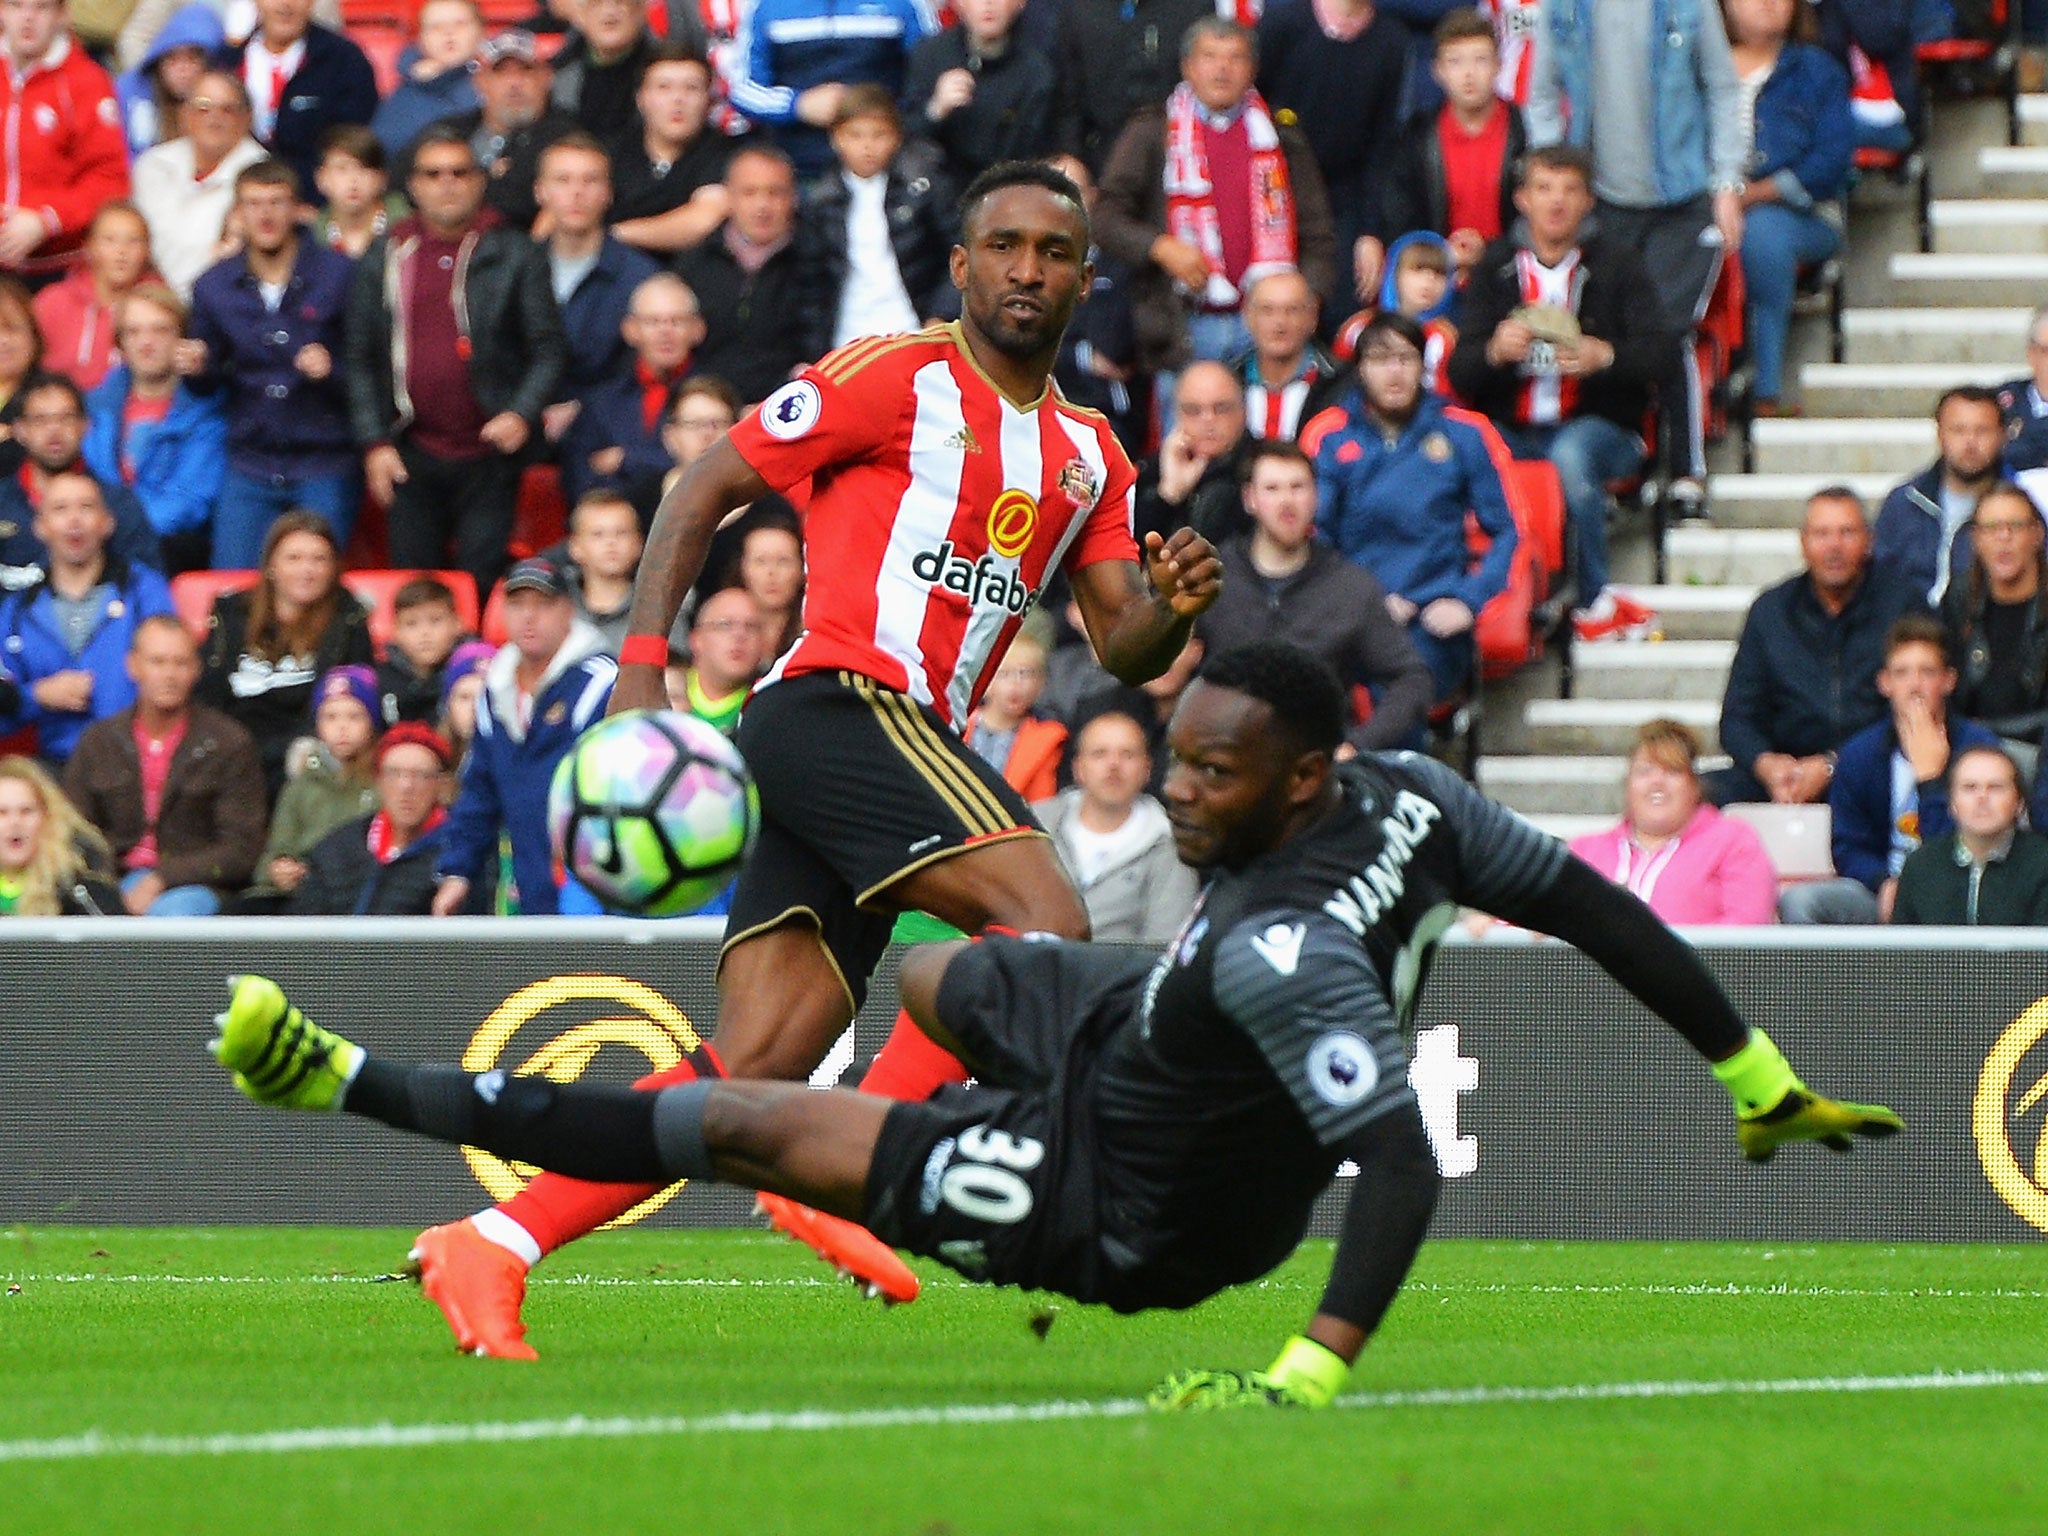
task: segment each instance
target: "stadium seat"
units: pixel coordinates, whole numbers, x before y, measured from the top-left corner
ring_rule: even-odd
[[[484,606],[478,633],[481,639],[494,646],[503,646],[508,638],[505,625],[503,583],[495,584]]]
[[[1972,70],[1988,72],[2006,109],[2009,146],[2022,143],[2017,63],[2021,45],[2020,8],[2009,0],[1989,0],[1986,35],[1954,37],[1920,44],[1913,51],[1922,76],[1923,95],[1932,88],[1936,72],[1955,77]]]
[[[370,612],[369,626],[373,643],[380,657],[388,646],[395,621],[394,601],[400,588],[417,576],[428,575],[440,580],[454,593],[456,609],[465,631],[476,632],[480,617],[474,581],[467,572],[450,570],[425,571],[384,569],[380,570],[351,570],[343,573],[342,582]]]
[[[183,573],[173,578],[170,584],[174,611],[196,642],[203,644],[209,631],[213,606],[219,596],[253,587],[259,579],[259,572],[252,570],[197,570]]]
[[[400,58],[410,40],[409,29],[404,23],[378,22],[349,22],[346,35],[362,49],[373,69],[380,98],[389,96],[401,82]]]
[[[366,492],[359,504],[350,539],[343,553],[344,567],[352,569],[378,570],[388,568],[387,510]]]
[[[510,549],[514,561],[537,555],[566,537],[568,511],[558,468],[548,463],[528,466],[521,477]]]

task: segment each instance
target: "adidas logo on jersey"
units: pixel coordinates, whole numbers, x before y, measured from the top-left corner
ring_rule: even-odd
[[[947,449],[973,454],[979,454],[981,450],[980,445],[970,427],[963,425],[959,430],[946,439],[942,446]]]
[[[988,554],[972,561],[957,553],[950,539],[934,549],[921,552],[912,559],[912,570],[917,579],[967,598],[971,605],[993,604],[1019,616],[1028,610],[1036,596],[1017,575],[1001,567]]]

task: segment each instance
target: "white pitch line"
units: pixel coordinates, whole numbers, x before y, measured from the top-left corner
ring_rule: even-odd
[[[1128,1418],[1148,1411],[1137,1398],[871,1409],[738,1412],[692,1417],[588,1417],[472,1423],[379,1424],[192,1436],[122,1436],[90,1431],[69,1437],[0,1441],[0,1464],[87,1460],[137,1456],[183,1458],[390,1449],[545,1441],[999,1425]],[[1339,1409],[1402,1409],[1706,1397],[1976,1390],[2048,1386],[2048,1370],[1929,1372],[1899,1375],[1745,1380],[1676,1380],[1519,1387],[1471,1387],[1352,1395],[1336,1401]]]
[[[1579,1283],[1554,1284],[1502,1282],[1446,1283],[1410,1280],[1404,1289],[1414,1294],[1473,1295],[1642,1296],[1716,1298],[1912,1299],[2048,1300],[2048,1290],[2008,1287],[1978,1289],[1943,1287],[1861,1287],[1785,1282],[1746,1283],[1714,1282],[1623,1284]],[[385,1282],[383,1276],[338,1273],[298,1276],[200,1275],[79,1272],[0,1272],[0,1283],[105,1284],[188,1286],[360,1285]],[[834,1289],[845,1283],[834,1277],[601,1276],[585,1274],[535,1274],[528,1287]],[[1320,1290],[1320,1281],[1267,1279],[1256,1283],[1256,1289],[1291,1291]]]

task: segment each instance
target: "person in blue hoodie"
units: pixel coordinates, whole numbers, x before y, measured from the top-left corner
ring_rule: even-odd
[[[582,734],[604,714],[618,669],[596,628],[577,615],[565,572],[556,562],[538,556],[517,563],[503,583],[505,623],[510,640],[490,662],[478,706],[475,732],[447,827],[446,845],[436,867],[435,916],[458,914],[495,853],[502,833],[510,842],[517,912],[529,916],[591,910],[586,894],[572,884],[566,895],[558,881],[546,824],[546,804],[554,770]]]
[[[1908,614],[1892,624],[1876,686],[1890,704],[1889,714],[1847,739],[1836,758],[1828,796],[1835,878],[1789,886],[1780,899],[1780,919],[1786,923],[1868,924],[1889,921],[1901,869],[1913,849],[1955,831],[1948,800],[1948,772],[1954,754],[1975,747],[1998,748],[1998,739],[1985,727],[1951,712],[1947,705],[1958,680],[1939,621],[1926,614]]]
[[[429,124],[477,110],[479,102],[472,80],[485,30],[483,20],[474,0],[428,0],[419,8],[415,41],[399,57],[402,81],[379,105],[369,125],[392,158],[402,155]]]
[[[187,308],[167,286],[145,283],[129,293],[117,308],[115,340],[122,359],[88,397],[88,424],[82,451],[86,467],[103,482],[124,485],[138,498],[162,546],[166,571],[173,573],[209,565],[212,518],[226,476],[227,423],[220,398],[199,395],[179,379],[174,361],[187,319]]]
[[[1745,85],[1762,76],[1753,109],[1754,135],[1743,194],[1745,221],[1740,251],[1746,292],[1746,333],[1754,374],[1753,398],[1758,415],[1777,414],[1782,383],[1783,360],[1799,265],[1827,260],[1840,247],[1840,229],[1823,214],[1826,206],[1846,193],[1855,141],[1847,72],[1818,46],[1810,12],[1793,0],[1724,0],[1733,62]],[[1798,36],[1802,20],[1812,36]]]
[[[144,618],[173,613],[167,582],[156,571],[130,563],[109,548],[116,527],[94,478],[81,472],[53,475],[35,515],[35,532],[49,551],[48,568],[38,583],[10,595],[0,607],[0,662],[20,687],[19,713],[11,723],[35,725],[41,757],[61,766],[88,727],[133,705],[136,692],[126,664],[135,628]]]
[[[149,46],[141,61],[116,79],[115,90],[130,159],[183,133],[177,113],[205,70],[209,58],[224,46],[225,34],[218,10],[202,0],[196,0],[173,13]]]
[[[1388,592],[1388,607],[1432,672],[1437,699],[1447,698],[1470,679],[1473,665],[1472,629],[1483,606],[1506,587],[1518,536],[1501,477],[1509,455],[1499,435],[1482,415],[1451,405],[1423,390],[1424,331],[1412,318],[1383,310],[1366,324],[1359,339],[1359,384],[1304,432],[1303,448],[1315,458],[1319,488],[1318,536],[1374,575]],[[1493,542],[1477,566],[1470,561],[1465,540],[1468,511]]]

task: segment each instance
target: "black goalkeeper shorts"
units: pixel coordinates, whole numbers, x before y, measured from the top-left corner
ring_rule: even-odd
[[[734,738],[760,790],[760,836],[735,885],[724,948],[794,920],[815,926],[857,1009],[890,937],[895,914],[869,906],[879,893],[922,867],[982,843],[1043,835],[1022,798],[930,709],[864,676],[837,670],[778,680],[749,700]]]
[[[961,950],[949,964],[936,1001],[939,1019],[962,1045],[980,1077],[976,1087],[947,1087],[923,1103],[898,1104],[885,1119],[867,1181],[867,1223],[883,1240],[946,1263],[974,1280],[1056,1291],[1083,1301],[1108,1300],[1101,1215],[1103,1179],[1088,1081],[1094,1043],[1134,1010],[1149,966],[1148,957],[1078,945],[997,938]]]

